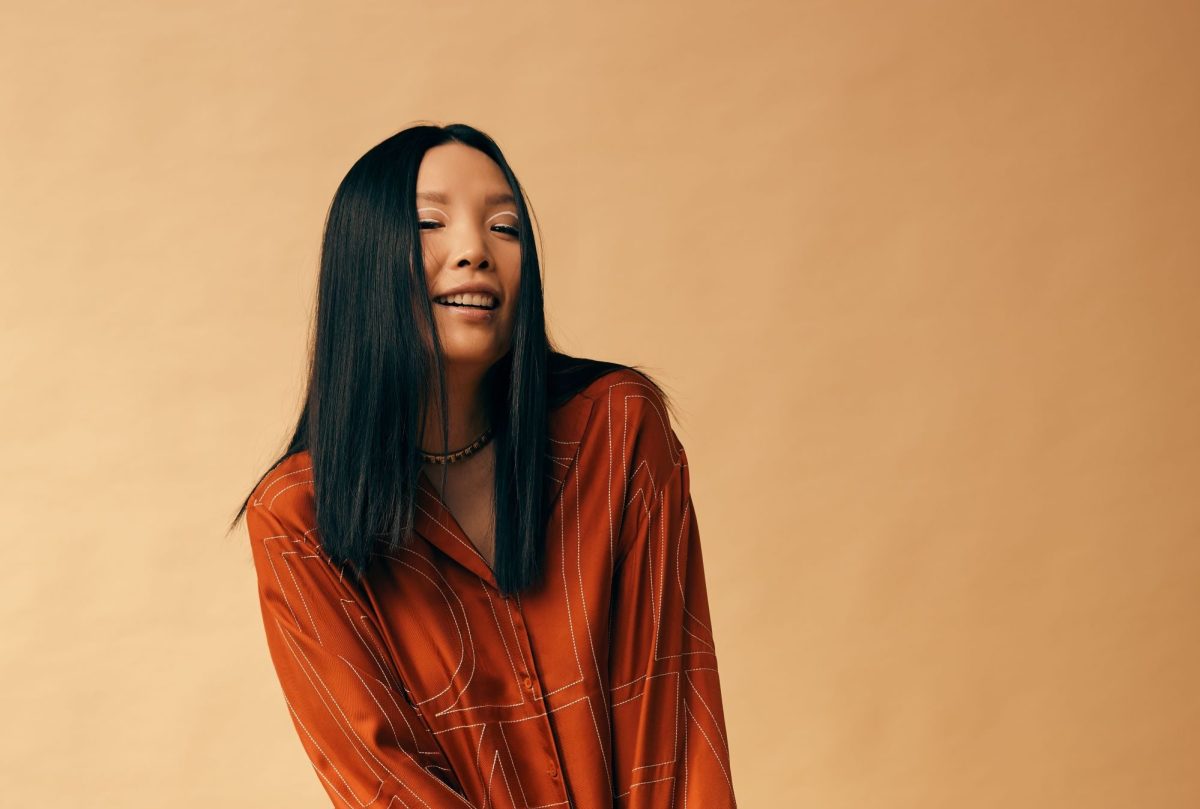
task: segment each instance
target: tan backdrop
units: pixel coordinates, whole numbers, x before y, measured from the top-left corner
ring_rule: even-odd
[[[69,807],[315,807],[329,804],[298,743],[267,656],[244,529],[225,537],[222,526],[282,442],[298,407],[323,214],[344,171],[368,147],[416,120],[472,122],[497,138],[528,188],[542,228],[550,326],[565,351],[648,365],[676,397],[703,537],[737,793],[743,807],[1194,807],[1200,804],[1197,750],[1200,588],[1200,236],[1200,67],[1197,2],[944,2],[292,3],[114,3],[7,3],[1,28],[3,443],[0,489],[4,535],[0,792],[6,805]]]

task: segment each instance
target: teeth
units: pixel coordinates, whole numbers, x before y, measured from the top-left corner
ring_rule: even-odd
[[[489,308],[493,308],[497,305],[497,301],[492,295],[484,293],[468,293],[449,296],[434,297],[434,301],[440,303],[452,303],[469,305]]]

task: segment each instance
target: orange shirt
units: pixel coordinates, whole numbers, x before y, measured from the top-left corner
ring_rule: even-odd
[[[324,555],[315,529],[311,459],[307,451],[289,456],[264,479],[251,498],[247,519],[268,648],[300,741],[335,806],[439,808],[665,807],[717,809],[736,806],[695,508],[690,497],[687,459],[660,396],[635,372],[620,370],[603,375],[549,415],[551,505],[545,579],[534,589],[508,599],[500,597],[493,574],[427,479],[420,478],[415,542],[396,553],[381,548],[360,588]]]

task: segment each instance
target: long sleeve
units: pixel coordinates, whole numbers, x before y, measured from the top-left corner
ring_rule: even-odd
[[[403,806],[430,809],[459,809],[472,806],[451,784],[457,785],[431,733],[409,700],[384,648],[382,635],[362,595],[293,519],[272,511],[268,500],[250,504],[246,515],[268,648],[292,719],[302,745],[334,806],[358,808]]]
[[[614,793],[621,809],[644,809],[671,806],[719,809],[736,805],[696,513],[690,493],[686,452],[668,423],[658,397],[639,395],[627,423],[622,465],[627,488],[621,495],[624,510],[615,565],[611,631],[610,672],[613,723]]]

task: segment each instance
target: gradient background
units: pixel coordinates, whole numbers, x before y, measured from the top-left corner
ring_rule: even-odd
[[[6,3],[0,28],[2,431],[0,514],[6,560],[0,582],[0,792],[6,805],[61,807],[316,807],[329,805],[296,737],[266,652],[244,527],[226,536],[224,525],[282,443],[298,411],[322,220],[337,183],[360,153],[414,121],[470,122],[495,136],[528,190],[541,227],[549,325],[564,351],[646,365],[676,398],[704,545],[736,787],[742,807],[1194,807],[1200,804],[1200,496],[1200,62],[1198,2],[892,2],[140,3]]]

